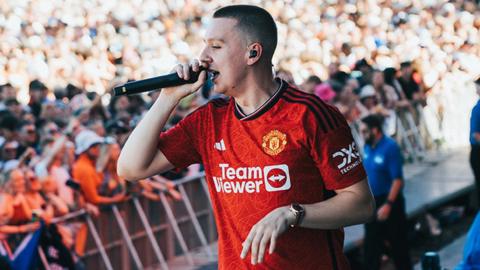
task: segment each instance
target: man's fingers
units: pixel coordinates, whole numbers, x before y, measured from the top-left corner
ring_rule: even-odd
[[[180,77],[178,78],[183,78],[183,68],[181,64],[177,65],[174,69],[174,70],[177,74]]]
[[[267,244],[270,240],[270,233],[266,232],[268,233],[264,233],[262,239],[261,239],[258,251],[258,258],[257,262],[262,264],[264,256]]]
[[[257,256],[260,242],[263,236],[264,235],[263,230],[259,230],[255,235],[251,244],[251,262],[253,265],[257,263]]]
[[[184,74],[183,79],[185,80],[189,80],[190,78],[190,66],[188,64],[184,64],[183,66],[182,64],[183,70],[183,76]]]
[[[201,71],[197,80],[192,86],[192,89],[196,90],[203,86],[204,82],[205,83],[207,75],[207,72],[205,71]]]
[[[199,61],[197,60],[193,60],[192,63],[192,71],[197,72],[199,71],[200,65]]]
[[[249,234],[246,239],[243,243],[243,248],[240,256],[243,260],[245,258],[248,253],[248,251],[250,248],[251,243],[255,234],[255,227],[253,227],[249,233]]]
[[[278,235],[277,231],[274,231],[271,236],[270,239],[269,255],[270,254],[272,254],[274,252],[276,244],[276,240]]]

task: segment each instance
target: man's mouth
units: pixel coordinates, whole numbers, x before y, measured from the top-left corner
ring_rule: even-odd
[[[219,72],[215,70],[209,69],[208,72],[208,80],[209,78],[212,82],[213,81],[219,76]]]

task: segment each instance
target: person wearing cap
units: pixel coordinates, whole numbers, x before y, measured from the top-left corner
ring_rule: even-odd
[[[477,204],[480,208],[480,99],[473,108],[471,113],[470,124],[470,143],[471,147],[470,158],[470,164],[473,171],[474,176],[476,184],[477,198],[478,203]],[[480,96],[480,76],[474,81],[476,89],[476,93]]]
[[[370,114],[381,114],[384,116],[389,116],[389,113],[379,101],[378,94],[375,89],[371,84],[369,84],[362,87],[359,94],[359,98],[362,105],[367,109]]]
[[[314,94],[324,101],[331,104],[336,95],[335,91],[334,91],[329,83],[324,83],[317,85],[314,89]]]
[[[124,194],[118,194],[112,197],[107,197],[99,195],[98,188],[101,184],[103,180],[103,174],[96,171],[96,162],[100,153],[100,144],[104,143],[104,138],[99,136],[94,132],[90,130],[83,130],[75,137],[75,147],[76,145],[75,153],[78,157],[73,166],[73,177],[80,185],[82,193],[87,202],[95,204],[107,204],[119,202],[125,198]]]

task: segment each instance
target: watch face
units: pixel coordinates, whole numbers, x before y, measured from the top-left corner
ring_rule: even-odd
[[[304,211],[304,209],[301,205],[297,204],[292,204],[292,207],[295,211],[302,212]]]

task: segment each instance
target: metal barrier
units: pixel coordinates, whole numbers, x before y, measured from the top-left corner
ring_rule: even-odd
[[[410,111],[406,110],[402,110],[397,112],[397,140],[399,141],[405,156],[408,160],[415,161],[420,161],[424,159],[427,149],[425,142],[427,139],[428,135],[426,134],[422,136],[420,129],[424,124],[424,119],[421,113],[421,107],[419,112],[417,107],[416,114],[416,119]]]
[[[168,260],[180,257],[185,258],[185,267],[216,260],[214,253],[209,246],[217,240],[214,220],[208,193],[204,180],[204,173],[200,173],[194,176],[184,178],[174,182],[183,199],[179,201],[174,201],[168,198],[167,191],[160,192],[158,202],[135,196],[127,201],[119,204],[102,207],[99,217],[90,216],[84,209],[63,216],[52,219],[52,223],[85,222],[89,231],[86,251],[83,260],[87,269],[145,269],[149,268],[169,270]],[[45,254],[39,249],[40,260],[45,269],[49,269]],[[199,253],[206,259],[194,261],[193,252]],[[150,181],[159,181],[154,178]]]
[[[148,267],[155,267],[163,269],[169,269],[167,261],[181,255],[185,260],[187,265],[193,266],[197,263],[191,253],[201,251],[207,261],[215,260],[215,256],[209,245],[216,241],[216,235],[212,212],[207,190],[204,185],[204,173],[173,182],[182,196],[182,201],[174,202],[168,198],[165,192],[159,194],[160,202],[151,201],[141,197],[134,197],[127,202],[103,209],[100,216],[94,219],[87,215],[87,220],[91,234],[84,259],[87,269],[98,269],[100,264],[105,269],[144,269]],[[152,207],[162,207],[153,215]],[[137,220],[141,221],[141,226],[136,225]],[[143,243],[145,240],[149,243],[148,247]],[[118,260],[111,260],[111,258],[121,258]]]

